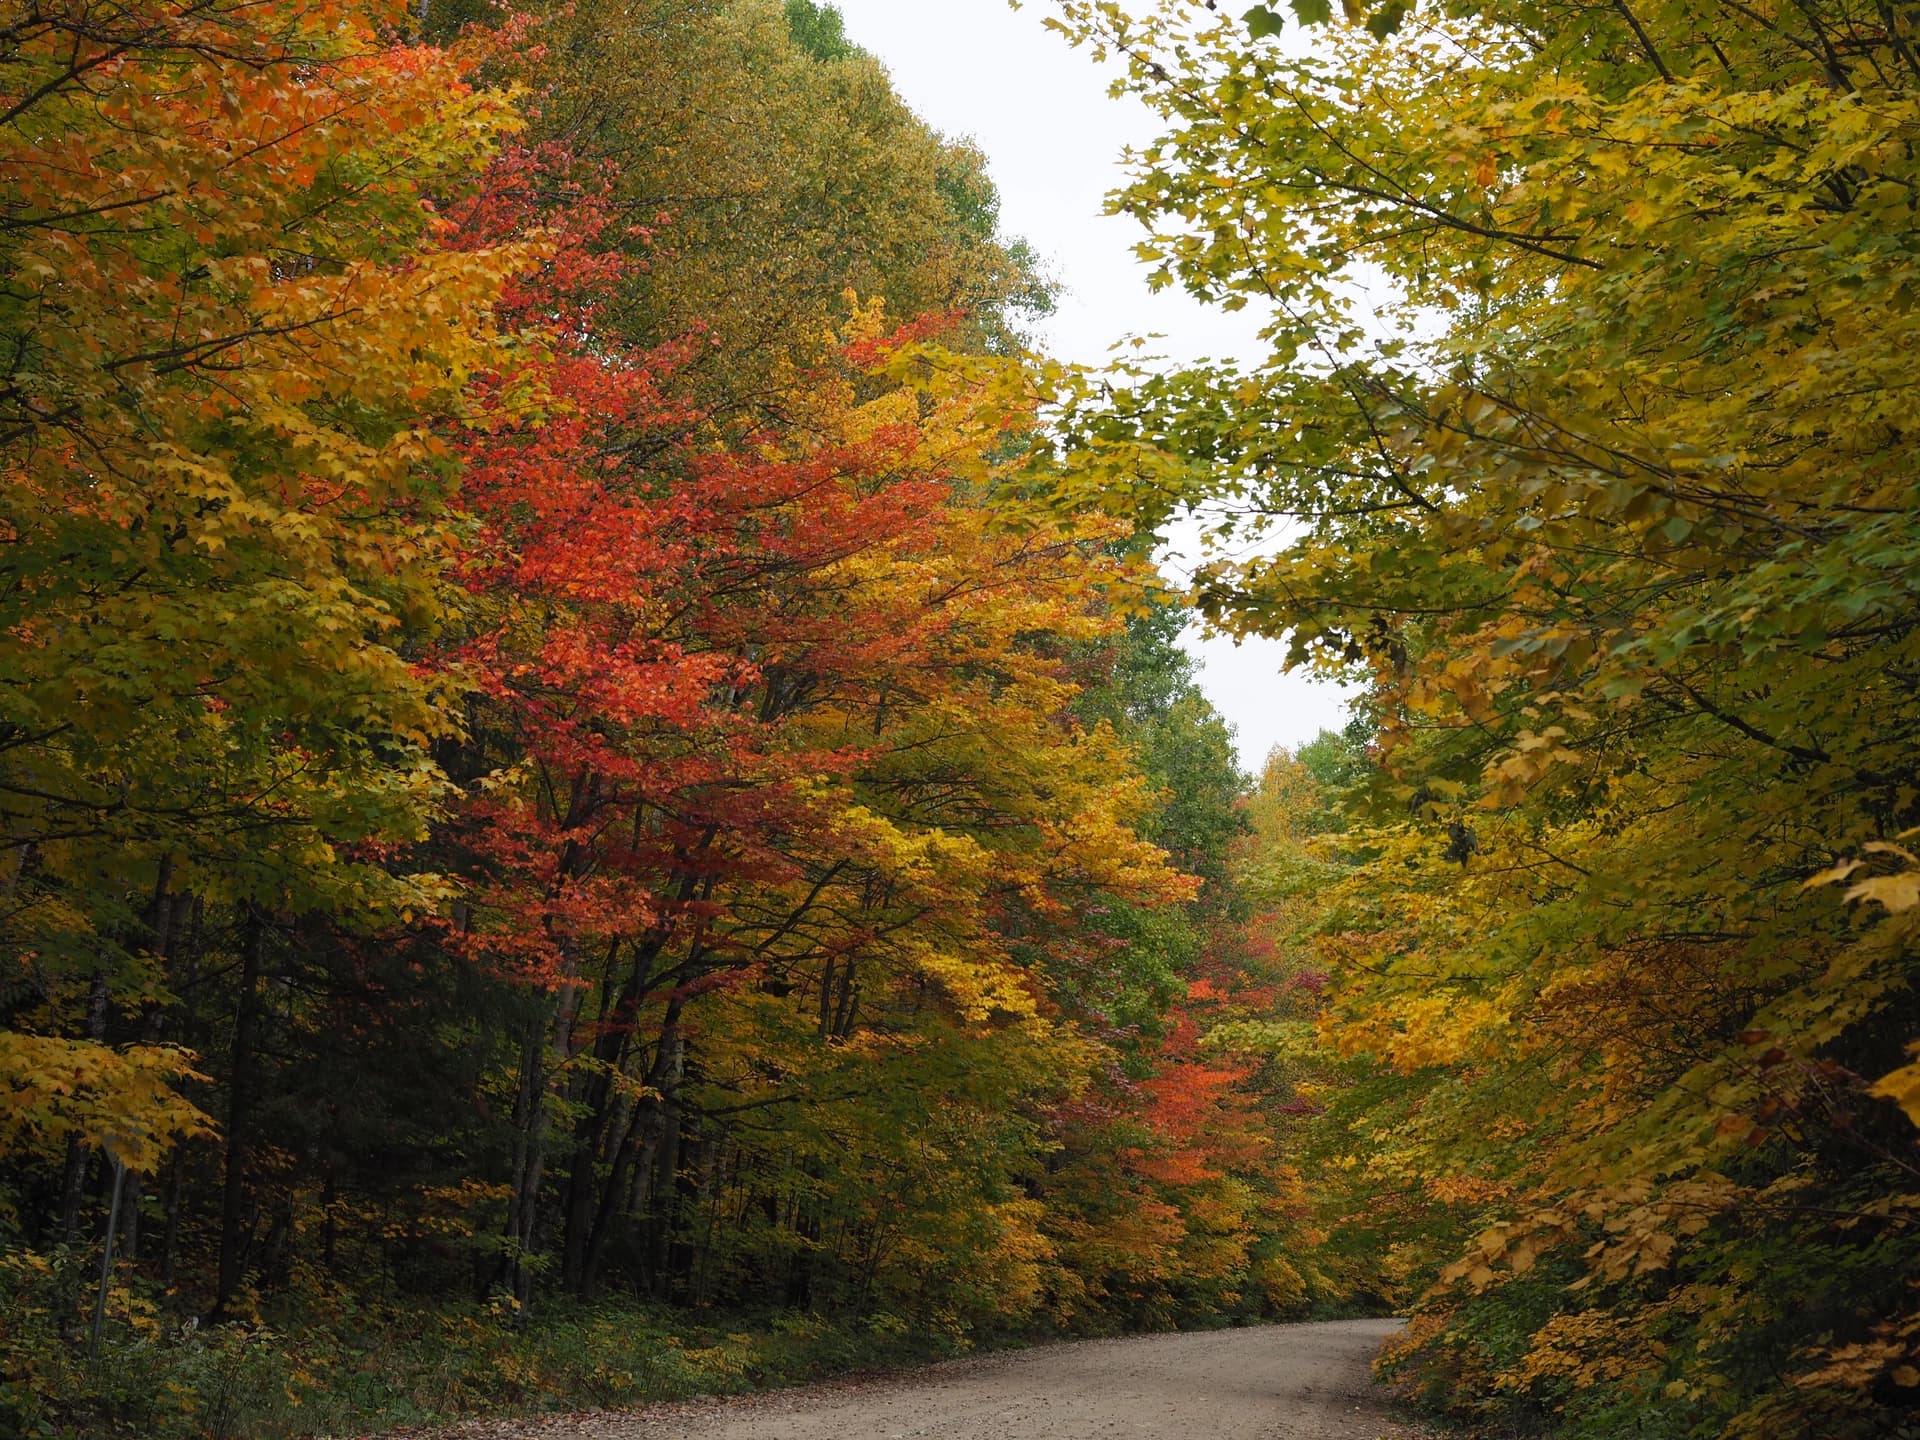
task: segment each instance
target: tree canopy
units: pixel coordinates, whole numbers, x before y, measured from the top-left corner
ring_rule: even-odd
[[[506,1405],[667,1393],[1013,1336],[1257,1317],[1302,1299],[1282,1254],[1299,1200],[1254,1068],[1206,1043],[1247,979],[1236,870],[1245,777],[1175,643],[1187,613],[1162,592],[1127,521],[1055,508],[1021,330],[1052,292],[1000,215],[982,155],[925,127],[827,7],[804,4],[372,8],[313,0],[14,10],[0,83],[0,433],[8,610],[0,634],[0,945],[0,1299],[0,1426],[36,1433],[292,1436]]]
[[[1847,1439],[1902,1434],[1920,1397],[1920,1040],[1912,1020],[1920,919],[1920,645],[1913,428],[1920,62],[1908,9],[1874,0],[1266,4],[1053,0],[1048,23],[1110,62],[1164,122],[1114,196],[1155,282],[1259,317],[1266,358],[1246,367],[1076,369],[1026,352],[1054,285],[1003,219],[984,155],[916,118],[831,5],[785,0],[385,7],[331,0],[11,4],[0,85],[0,1306],[0,1427],[31,1434],[295,1437],[497,1409],[682,1396],[1019,1339],[1391,1308],[1411,1315],[1384,1368],[1480,1434]],[[1180,642],[1195,613],[1226,633],[1285,637],[1293,663],[1357,686],[1353,723],[1244,769]],[[1192,510],[1216,542],[1182,596],[1149,563],[1163,525]]]
[[[1151,519],[1200,502],[1227,516],[1233,544],[1200,574],[1199,604],[1230,630],[1289,636],[1295,661],[1366,679],[1375,778],[1355,786],[1322,946],[1338,956],[1326,1043],[1396,1080],[1376,1097],[1360,1159],[1371,1186],[1413,1186],[1454,1207],[1460,1253],[1422,1303],[1406,1361],[1469,1412],[1546,1412],[1578,1434],[1708,1434],[1877,1435],[1920,1386],[1911,1287],[1916,1146],[1911,1013],[1920,877],[1905,839],[1917,824],[1913,466],[1909,463],[1917,69],[1909,16],[1885,6],[1636,4],[1378,6],[1298,40],[1272,9],[1063,3],[1054,23],[1110,56],[1167,122],[1112,203],[1142,220],[1157,281],[1262,317],[1270,358],[1258,368],[1059,380],[1069,473],[1118,509]]]

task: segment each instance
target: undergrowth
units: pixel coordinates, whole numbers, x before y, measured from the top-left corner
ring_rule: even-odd
[[[260,1309],[245,1321],[210,1327],[166,1318],[164,1295],[120,1288],[111,1293],[98,1356],[87,1355],[92,1295],[78,1258],[57,1254],[0,1257],[0,1437],[42,1440],[302,1440],[306,1437],[359,1435],[468,1417],[604,1407],[777,1388],[820,1377],[929,1361],[1009,1339],[916,1327],[891,1314],[843,1320],[800,1312],[708,1316],[630,1300],[587,1307],[558,1305],[518,1315],[507,1305],[369,1306],[318,1288]]]

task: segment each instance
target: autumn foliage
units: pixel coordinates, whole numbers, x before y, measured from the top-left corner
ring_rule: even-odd
[[[1016,327],[1047,290],[994,227],[978,156],[919,127],[863,55],[808,51],[805,18],[762,5],[478,14],[215,3],[14,8],[0,97],[5,623],[0,628],[0,767],[6,979],[0,986],[0,1272],[28,1325],[0,1347],[10,1422],[222,1434],[237,1374],[270,1375],[248,1434],[351,1421],[343,1357],[427,1326],[503,1346],[576,1300],[795,1313],[917,1343],[1269,1313],[1303,1298],[1271,1264],[1299,1202],[1247,1060],[1206,1041],[1243,982],[1228,853],[1240,784],[1223,728],[1196,694],[1128,525],[1051,504]],[[111,1230],[108,1385],[75,1368],[84,1279]],[[655,110],[662,85],[722,96],[711,129]],[[736,223],[713,196],[743,183],[782,197]],[[523,1399],[501,1372],[441,1409]],[[699,1366],[658,1340],[623,1371]],[[826,269],[781,270],[798,236]],[[843,136],[833,155],[805,148],[809,124]],[[799,185],[829,162],[858,183]]]
[[[1000,220],[981,156],[918,121],[828,8],[803,0],[376,7],[319,0],[66,1],[5,8],[0,119],[0,1427],[30,1433],[294,1436],[485,1409],[652,1399],[1031,1337],[1397,1307],[1411,1320],[1382,1365],[1418,1398],[1485,1434],[1874,1438],[1909,1431],[1920,1394],[1920,1040],[1912,1022],[1920,883],[1913,429],[1920,40],[1901,5],[1416,5],[1055,0],[1051,26],[1114,62],[1166,124],[1117,194],[1157,282],[1262,318],[1263,364],[1080,371],[1023,353],[1051,286]],[[1287,637],[1295,661],[1356,685],[1355,723],[1243,774],[1177,643],[1188,613],[1148,562],[1157,529],[1191,506],[1218,541],[1187,598],[1224,630]]]
[[[1266,318],[1264,366],[1058,383],[1064,451],[1108,504],[1149,521],[1183,501],[1210,505],[1235,533],[1199,577],[1199,602],[1233,630],[1290,635],[1295,658],[1364,684],[1359,756],[1324,775],[1344,799],[1287,871],[1317,879],[1291,941],[1329,977],[1315,1040],[1270,1030],[1273,1052],[1344,1076],[1315,1138],[1317,1183],[1344,1196],[1329,1244],[1381,1248],[1418,1303],[1397,1367],[1459,1418],[1495,1433],[1845,1437],[1907,1433],[1920,1396],[1914,992],[1920,900],[1915,782],[1914,187],[1920,75],[1909,11],[1839,4],[1357,5],[1299,45],[1283,8],[1065,2],[1055,23],[1118,59],[1167,124],[1114,202],[1147,222],[1160,280]],[[1328,6],[1293,5],[1303,23],[1329,22]]]

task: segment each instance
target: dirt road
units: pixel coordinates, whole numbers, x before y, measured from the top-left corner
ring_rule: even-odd
[[[1368,1320],[1270,1327],[1065,1344],[951,1362],[892,1377],[843,1381],[752,1397],[650,1407],[641,1411],[459,1427],[441,1440],[1382,1440],[1412,1440],[1416,1432],[1390,1422],[1368,1378],[1368,1361],[1397,1322]]]

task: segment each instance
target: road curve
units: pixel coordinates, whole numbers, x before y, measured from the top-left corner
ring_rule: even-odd
[[[456,1427],[437,1440],[1385,1440],[1413,1440],[1418,1432],[1390,1420],[1368,1376],[1368,1362],[1398,1321],[1360,1320],[1089,1341],[965,1359],[891,1376],[845,1380],[757,1396],[648,1407],[641,1410]]]

